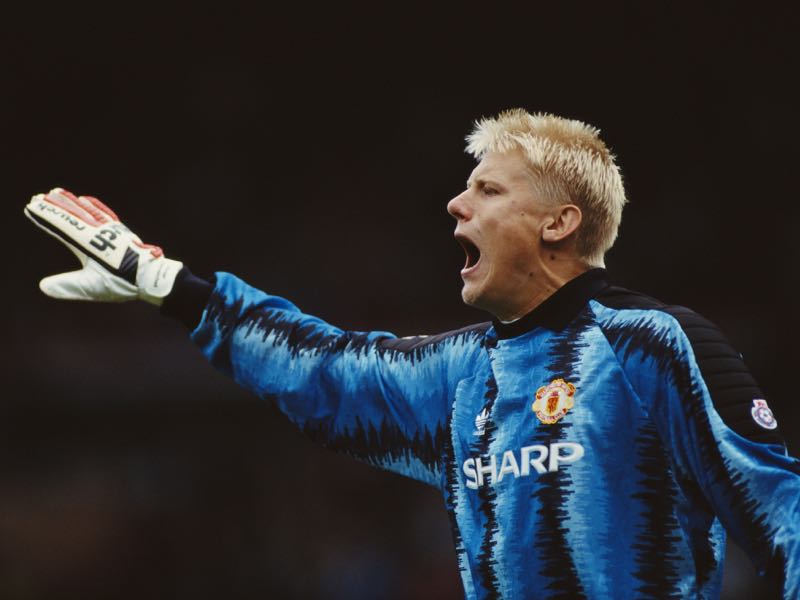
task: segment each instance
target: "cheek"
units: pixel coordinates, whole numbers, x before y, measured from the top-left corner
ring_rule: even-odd
[[[534,232],[528,227],[521,226],[508,229],[500,240],[501,251],[505,264],[517,266],[530,264],[531,260],[535,257],[538,246],[537,239]]]

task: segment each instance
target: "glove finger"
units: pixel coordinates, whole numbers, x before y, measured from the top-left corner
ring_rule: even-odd
[[[82,270],[59,274],[47,277],[41,280],[39,286],[41,291],[52,298],[67,300],[81,300],[88,301],[101,299],[103,287],[102,277],[98,273],[84,269]]]
[[[87,241],[98,231],[95,226],[83,219],[81,215],[74,210],[75,204],[70,201],[64,200],[59,196],[55,202],[51,199],[54,197],[44,194],[35,194],[25,208],[25,214],[39,227],[79,247],[84,245],[79,241]]]
[[[65,245],[78,259],[82,265],[86,265],[87,255],[70,242],[66,237],[61,235],[52,229],[46,226],[35,217],[28,207],[24,207],[24,215],[36,226]],[[43,194],[39,194],[38,196],[43,196]]]
[[[138,245],[142,243],[139,237],[135,234],[122,223],[116,213],[101,201],[95,197],[89,196],[77,196],[76,201],[84,209],[96,218],[104,223],[111,223],[117,233],[122,232],[129,234],[132,241]]]
[[[42,228],[71,245],[82,253],[102,263],[108,270],[113,272],[121,268],[128,254],[132,240],[139,240],[136,236],[120,223],[108,220],[104,224],[91,217],[91,221],[101,226],[96,226],[79,215],[89,215],[77,202],[77,198],[68,192],[57,188],[48,195],[39,194],[33,197],[27,206],[26,215]]]
[[[70,192],[61,188],[54,188],[43,197],[45,201],[63,210],[82,222],[91,226],[96,227],[103,225],[107,220],[103,215],[95,214],[85,209],[78,201],[77,197]]]
[[[93,260],[89,260],[82,270],[55,275],[41,279],[40,288],[46,295],[57,299],[114,302],[119,302],[136,299],[138,295],[137,286],[125,280],[110,273]]]
[[[90,196],[80,196],[76,199],[88,210],[87,206],[91,206],[93,210],[99,211],[112,221],[120,223],[120,219],[115,212],[97,198]]]

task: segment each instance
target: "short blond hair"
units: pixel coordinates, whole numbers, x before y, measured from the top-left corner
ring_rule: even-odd
[[[574,204],[581,209],[583,217],[577,233],[576,243],[579,256],[591,266],[604,266],[604,256],[616,239],[624,205],[627,201],[621,175],[614,156],[600,138],[598,129],[580,121],[542,113],[531,114],[522,109],[512,109],[501,113],[496,117],[477,120],[473,130],[467,137],[467,151],[479,161],[489,152],[508,152],[521,149],[534,177],[536,191],[546,199],[561,204]]]

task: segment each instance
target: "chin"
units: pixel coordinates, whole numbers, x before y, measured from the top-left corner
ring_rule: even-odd
[[[480,289],[473,285],[465,284],[461,292],[462,301],[467,305],[477,309],[486,310],[484,299]]]
[[[462,288],[461,293],[462,300],[466,305],[470,306],[474,306],[474,292],[469,284],[465,284]]]

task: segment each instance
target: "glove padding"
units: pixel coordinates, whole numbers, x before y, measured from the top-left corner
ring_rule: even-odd
[[[120,221],[116,214],[96,198],[85,196],[78,197],[61,188],[54,188],[48,194],[36,194],[24,209],[25,215],[39,227],[60,240],[77,256],[82,266],[80,270],[46,277],[40,281],[40,289],[48,296],[59,299],[116,302],[141,299],[159,306],[172,289],[175,278],[183,266],[181,262],[166,258],[159,247],[144,243]]]

